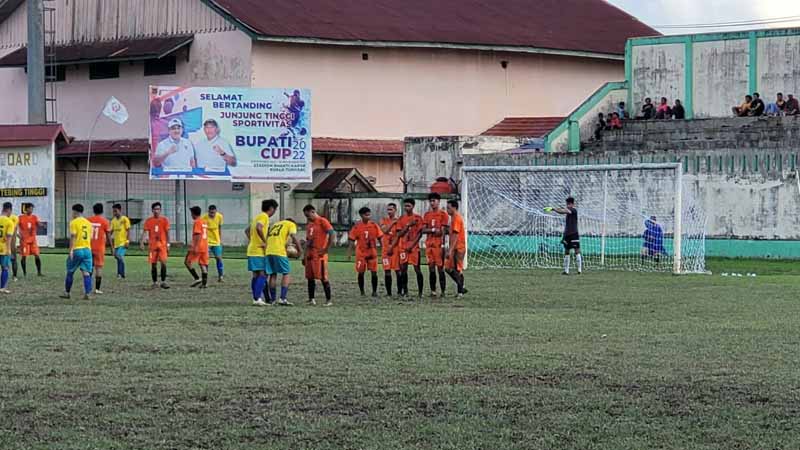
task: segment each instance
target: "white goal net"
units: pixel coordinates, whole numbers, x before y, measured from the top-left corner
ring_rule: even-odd
[[[651,164],[576,166],[465,167],[462,191],[468,238],[468,265],[473,268],[562,268],[564,249],[562,242],[565,225],[565,216],[545,210],[550,207],[564,208],[567,197],[575,197],[584,270],[613,270],[688,273],[705,273],[705,217],[683,186],[682,167],[678,163]]]

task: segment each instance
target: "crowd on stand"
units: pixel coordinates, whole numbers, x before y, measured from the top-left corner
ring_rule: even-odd
[[[777,93],[775,102],[767,104],[762,100],[759,93],[754,93],[751,95],[746,95],[743,104],[732,107],[733,116],[742,117],[773,116],[792,116],[800,114],[800,103],[791,93],[786,100],[782,93]]]

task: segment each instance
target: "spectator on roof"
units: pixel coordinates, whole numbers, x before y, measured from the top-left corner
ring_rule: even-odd
[[[654,118],[656,113],[655,108],[652,102],[651,98],[647,97],[645,100],[641,110],[641,115],[636,118],[646,120],[650,120]]]
[[[595,128],[594,136],[595,140],[601,140],[603,136],[603,131],[607,129],[607,126],[604,115],[603,113],[598,113],[598,121]]]
[[[735,116],[742,117],[748,116],[751,108],[751,104],[753,100],[752,96],[746,94],[745,100],[741,105],[733,107],[732,111]]]
[[[677,120],[684,120],[685,118],[685,110],[680,100],[676,99],[674,105],[671,110],[672,118],[676,119]]]
[[[619,102],[619,103],[615,112],[619,115],[620,119],[624,119],[629,118],[629,115],[625,108],[625,102]]]
[[[617,112],[615,112],[611,114],[611,118],[608,123],[609,129],[614,130],[620,130],[623,128],[622,124],[622,120]]]
[[[662,97],[659,105],[656,110],[656,114],[655,118],[660,120],[667,119],[671,116],[671,110],[668,104],[667,97]]]
[[[765,111],[765,105],[763,101],[760,97],[759,93],[754,93],[752,103],[751,101],[749,116],[762,116]]]
[[[793,94],[789,94],[784,111],[785,115],[796,115],[800,113],[800,102],[795,98],[794,98]]]
[[[784,115],[786,106],[786,102],[783,97],[783,93],[778,93],[776,97],[776,101],[767,105],[766,111],[766,115],[771,116],[780,116]]]

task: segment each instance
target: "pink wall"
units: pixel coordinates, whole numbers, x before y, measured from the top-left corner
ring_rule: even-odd
[[[253,87],[306,87],[312,89],[314,134],[318,136],[361,138],[402,138],[409,136],[478,134],[508,116],[565,116],[605,82],[624,79],[623,62],[571,57],[455,50],[369,48],[284,44],[260,42],[253,44]],[[507,69],[501,68],[501,61],[509,61]],[[369,53],[368,61],[362,60],[362,53]]]
[[[365,177],[376,177],[375,187],[378,191],[385,192],[402,192],[403,188],[403,184],[400,180],[403,174],[402,167],[402,157],[397,158],[381,157],[373,157],[367,156],[336,156],[330,163],[328,168],[357,168]],[[320,155],[313,158],[313,169],[324,168],[324,157]]]

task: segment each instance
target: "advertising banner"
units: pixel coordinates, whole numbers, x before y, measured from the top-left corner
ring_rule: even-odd
[[[178,179],[223,180],[242,182],[308,182],[312,180],[312,145],[310,121],[311,109],[311,92],[307,89],[275,89],[224,87],[175,87],[151,86],[149,91],[150,105],[150,179]]]
[[[37,231],[37,241],[40,246],[53,246],[55,242],[55,213],[54,192],[55,166],[53,145],[41,147],[11,148],[0,149],[0,196],[3,202],[11,202],[13,206],[13,214],[22,215],[22,204],[32,204],[34,208],[34,213],[39,219],[39,225]]]

